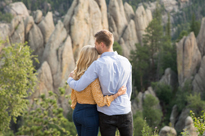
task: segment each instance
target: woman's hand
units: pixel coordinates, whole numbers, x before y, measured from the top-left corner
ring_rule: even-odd
[[[74,71],[72,71],[69,76],[70,77],[74,78],[73,77],[73,75]]]
[[[126,86],[123,85],[118,91],[118,93],[117,91],[118,96],[125,94],[127,90]]]
[[[117,93],[113,95],[114,100],[115,99],[121,95],[125,94],[127,90],[127,88],[123,85],[118,91]]]

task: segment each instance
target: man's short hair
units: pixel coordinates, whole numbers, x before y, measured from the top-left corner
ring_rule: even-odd
[[[113,44],[114,40],[113,34],[109,31],[107,30],[102,30],[98,32],[93,36],[96,38],[96,42],[99,43],[103,42],[106,46],[108,48]]]

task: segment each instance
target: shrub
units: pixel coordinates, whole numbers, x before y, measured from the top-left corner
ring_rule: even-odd
[[[148,123],[150,127],[154,128],[159,125],[160,121],[161,123],[162,112],[159,108],[158,110],[156,106],[160,103],[159,102],[155,97],[150,94],[147,94],[145,100],[144,98],[143,109],[143,117],[146,118],[147,122]]]
[[[152,130],[148,125],[147,126],[146,120],[143,120],[142,124],[143,122],[143,128],[141,132],[142,134],[142,136],[151,136]]]
[[[202,110],[202,115],[200,117],[196,117],[194,113],[191,111],[190,112],[191,116],[194,122],[194,126],[196,127],[198,132],[199,132],[199,135],[197,136],[203,136],[203,134],[205,131],[205,112],[203,111]]]
[[[58,99],[57,95],[51,91],[49,92],[49,96],[47,99],[43,93],[41,96],[41,100],[40,98],[36,98],[29,111],[24,113],[23,118],[23,126],[20,128],[18,133],[16,134],[27,135],[40,136],[49,135],[53,135],[58,136],[63,135],[70,135],[70,132],[66,130],[72,125],[63,115],[63,109],[58,106],[57,103],[57,99]],[[61,91],[61,95],[64,95],[63,91]],[[34,106],[38,108],[34,109]],[[72,129],[74,129],[73,126]]]
[[[196,115],[197,116],[198,116],[202,113],[200,112],[205,109],[205,101],[202,101],[201,98],[200,94],[193,94],[195,95],[189,94],[191,95],[187,96],[187,102],[189,103],[188,107],[192,109],[192,111],[193,109]]]
[[[145,120],[143,120],[143,117],[142,112],[137,112],[133,117],[134,131],[134,136],[142,136],[142,131],[144,126],[146,126],[147,131],[146,129],[146,131],[151,132],[151,128],[147,127],[147,124]]]
[[[176,92],[176,97],[175,104],[177,105],[179,112],[181,112],[183,108],[187,105],[187,96],[189,96],[190,95],[192,90],[191,89],[191,82],[189,81],[187,81],[185,82],[183,87],[179,87],[177,93]]]
[[[159,83],[158,83],[155,88],[156,94],[157,96],[160,100],[162,102],[165,104],[169,104],[172,98],[172,90],[171,86],[165,84]]]

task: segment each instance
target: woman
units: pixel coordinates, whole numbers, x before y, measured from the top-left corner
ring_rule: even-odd
[[[77,130],[78,136],[97,136],[98,134],[98,129],[99,121],[97,109],[96,104],[101,107],[104,106],[110,106],[111,102],[116,98],[121,95],[126,93],[126,89],[125,87],[121,87],[116,94],[109,96],[103,96],[102,92],[101,91],[100,84],[98,79],[94,80],[89,86],[82,91],[78,92],[72,89],[71,97],[72,101],[71,107],[74,109],[73,116],[73,120]],[[88,45],[82,48],[80,52],[79,58],[77,62],[76,67],[73,74],[73,78],[76,80],[80,79],[80,78],[91,64],[94,61],[98,59],[98,55],[97,51],[94,46]]]

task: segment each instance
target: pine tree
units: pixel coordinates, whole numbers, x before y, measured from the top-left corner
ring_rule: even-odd
[[[163,29],[161,25],[159,24],[159,20],[156,19],[158,18],[154,18],[150,23],[146,29],[145,31],[145,35],[143,37],[143,45],[149,47],[149,56],[151,60],[151,66],[152,72],[156,72],[152,70],[156,69],[156,64],[155,57],[156,59],[155,55],[159,50],[162,44],[163,33]]]
[[[46,97],[44,93],[39,97],[41,98],[36,98],[33,103],[29,108],[30,110],[24,112],[23,117],[23,124],[19,129],[19,133],[18,131],[17,135],[23,135],[42,136],[69,136],[70,134],[75,135],[76,135],[75,127],[73,123],[69,122],[63,115],[63,108],[59,107],[57,103],[58,97],[67,98],[69,97],[65,95],[65,92],[66,86],[62,87],[64,88],[59,88],[59,92],[60,96],[58,96],[54,93],[51,91],[49,91],[49,97]],[[72,131],[67,131],[70,130]]]
[[[156,8],[153,15],[154,19],[152,20],[148,26],[145,31],[145,35],[143,37],[143,45],[148,46],[149,48],[149,55],[151,59],[151,66],[152,80],[153,80],[156,78],[152,75],[157,72],[155,71],[156,67],[155,55],[160,49],[162,44],[163,32],[162,22],[161,7],[159,5],[159,1],[157,1],[156,6]]]
[[[0,135],[9,129],[9,124],[11,120],[12,117],[15,123],[16,121],[16,117],[20,116],[22,113],[27,107],[28,100],[26,99],[29,95],[28,90],[32,91],[33,90],[37,80],[36,75],[34,72],[35,70],[33,66],[32,58],[35,57],[31,55],[31,54],[29,46],[28,46],[21,43],[17,44],[13,44],[7,47],[4,47],[1,52],[0,57],[0,78],[0,104],[1,102],[0,111]],[[3,41],[0,41],[0,45],[2,45]]]
[[[132,66],[133,70],[132,69],[133,73],[133,77],[135,85],[137,85],[139,89],[139,91],[143,92],[145,89],[144,85],[144,81],[145,79],[143,78],[145,74],[147,71],[149,64],[149,60],[148,47],[146,45],[142,46],[139,44],[134,45],[136,46],[136,50],[135,51],[131,51],[130,59],[131,58],[132,58],[131,61]]]
[[[195,24],[196,20],[195,22],[195,14],[193,14],[192,17],[192,19],[190,27],[190,31],[196,32],[195,31],[196,27]]]
[[[136,51],[132,51],[131,53],[131,57],[129,57],[133,59],[131,60],[133,67],[133,79],[135,83],[135,84],[139,90],[140,91],[144,91],[145,89],[151,82],[156,80],[156,76],[157,70],[156,72],[157,67],[160,67],[160,63],[158,66],[159,55],[156,54],[158,54],[163,42],[163,28],[161,24],[161,15],[160,10],[158,7],[155,12],[155,18],[150,22],[148,26],[145,30],[145,34],[143,36],[143,48],[141,45],[137,44],[136,47]],[[150,63],[151,60],[151,65]]]
[[[195,14],[192,15],[192,20],[190,26],[190,32],[194,32],[195,36],[197,37],[198,34],[200,29],[200,22],[196,21]]]
[[[177,38],[176,42],[179,42],[183,37],[188,35],[188,32],[184,30],[180,32],[182,33],[179,34],[178,40]]]
[[[170,13],[168,13],[168,19],[166,27],[166,35],[169,40],[171,40],[171,24],[170,17]]]
[[[162,23],[162,17],[161,12],[162,10],[160,6],[159,7],[160,3],[159,5],[159,0],[157,0],[156,4],[156,8],[154,12],[153,17],[154,18],[158,21],[159,25],[163,24]]]
[[[174,71],[177,72],[176,61],[176,53],[175,44],[172,45],[171,40],[171,29],[170,14],[168,14],[168,19],[166,27],[166,32],[163,38],[161,52],[157,55],[161,55],[161,62],[162,60],[160,67],[159,65],[160,69],[159,73],[160,75],[161,77],[161,75],[165,70],[166,68],[170,68]]]

